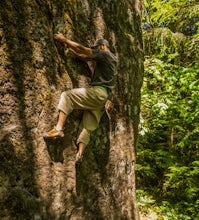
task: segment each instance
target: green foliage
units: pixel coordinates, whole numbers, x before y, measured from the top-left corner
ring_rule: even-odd
[[[169,167],[168,172],[165,176],[167,176],[167,177],[163,185],[164,189],[164,191],[168,192],[169,197],[175,199],[176,195],[181,199],[183,198],[190,202],[197,199],[199,193],[198,184],[198,180],[197,176],[199,175],[199,167],[198,165],[199,161],[194,161],[188,166],[177,166],[177,165]]]
[[[151,208],[151,205],[155,204],[155,201],[150,194],[149,196],[145,191],[141,190],[137,190],[138,202],[137,200],[139,207],[140,207],[144,209],[146,209],[145,212],[150,206]]]
[[[158,59],[146,59],[145,66],[145,77],[142,94],[142,111],[140,127],[140,134],[137,157],[137,178],[138,186],[152,193],[158,201],[165,199],[176,204],[180,211],[186,215],[188,214],[192,216],[196,215],[196,209],[199,208],[197,198],[199,191],[199,163],[198,156],[199,152],[198,147],[199,125],[198,121],[199,115],[199,104],[198,100],[199,94],[199,82],[198,78],[199,72],[199,64],[187,67],[178,66],[166,63]]]
[[[199,4],[197,0],[167,0],[169,1],[163,0],[145,0],[144,2],[145,8],[144,21],[145,23],[149,23],[154,27],[167,27],[173,31],[174,32],[181,32],[187,35],[194,35],[198,36],[199,32],[198,28],[199,22],[199,14],[198,12],[199,8]]]
[[[173,33],[170,29],[163,27],[165,28],[156,28],[152,30],[144,32],[144,37],[143,35],[144,40],[145,54],[150,57],[154,57],[164,61],[167,63],[169,63],[177,65],[181,64],[183,67],[185,63],[187,65],[186,66],[193,63],[197,63],[199,59],[199,53],[198,55],[199,45],[199,40],[197,41],[192,37],[186,37],[184,34],[180,33]]]
[[[170,63],[176,64],[187,65],[191,63],[197,63],[199,59],[199,4],[197,0],[171,0],[167,1],[163,0],[144,0],[144,7],[143,26],[144,32],[143,36],[144,40],[145,54],[151,56],[155,56],[160,59]]]
[[[199,100],[199,12],[199,3],[195,0],[144,0],[143,27],[143,35],[145,55],[145,74],[142,92],[141,107],[140,134],[138,143],[137,160],[137,177],[138,199],[141,209],[145,211],[149,206],[164,219],[198,219],[199,199],[198,201],[199,189]]]

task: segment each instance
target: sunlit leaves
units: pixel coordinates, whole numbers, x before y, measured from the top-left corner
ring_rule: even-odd
[[[138,186],[143,189],[149,189],[149,192],[158,200],[163,202],[160,208],[166,219],[194,219],[198,215],[199,201],[197,198],[199,186],[199,100],[199,12],[199,2],[196,0],[144,0],[143,27],[143,33],[144,47],[146,56],[145,65],[145,75],[142,90],[142,98],[140,128],[140,135],[138,144],[137,161],[137,172]]]
[[[185,201],[196,198],[196,193],[198,193],[198,169],[199,143],[198,139],[199,133],[199,98],[198,75],[199,68],[198,64],[186,67],[174,65],[152,57],[145,60],[145,77],[142,92],[142,102],[140,130],[141,134],[139,141],[138,160],[138,167],[137,172],[139,181],[149,184],[148,186],[156,184],[160,188],[152,188],[153,192],[160,193],[166,197],[178,202],[184,199]]]
[[[144,19],[145,23],[144,24],[150,23],[151,25],[147,27],[168,27],[174,32],[181,32],[188,35],[193,35],[198,33],[199,9],[199,4],[197,0],[145,0],[144,2],[145,8]]]

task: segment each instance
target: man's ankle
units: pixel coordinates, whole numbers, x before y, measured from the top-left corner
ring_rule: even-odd
[[[56,126],[56,130],[59,131],[63,130],[63,128],[61,126],[57,125]]]

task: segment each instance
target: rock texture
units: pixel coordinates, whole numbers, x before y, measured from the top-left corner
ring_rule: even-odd
[[[0,219],[9,220],[23,220],[32,219],[36,220],[79,219],[139,219],[135,195],[135,152],[139,118],[140,92],[143,73],[143,60],[140,4],[139,0],[103,0],[98,1],[88,0],[3,0],[0,4],[0,130]],[[119,57],[117,81],[113,96],[115,107],[110,122],[105,114],[99,127],[93,134],[90,143],[87,147],[82,164],[76,167],[74,163],[76,150],[75,141],[79,130],[82,112],[74,111],[68,119],[65,130],[65,137],[63,141],[58,140],[45,142],[42,136],[43,132],[49,129],[56,123],[57,117],[56,107],[58,103],[61,92],[75,87],[84,86],[88,83],[88,79],[85,75],[88,68],[86,64],[68,56],[66,46],[54,40],[53,35],[59,31],[72,39],[87,46],[91,45],[96,38],[103,37],[109,40],[112,51]]]

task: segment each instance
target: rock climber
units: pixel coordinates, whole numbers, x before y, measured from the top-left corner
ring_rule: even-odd
[[[115,55],[111,52],[109,46],[109,42],[105,39],[101,38],[95,41],[94,45],[90,47],[86,47],[65,37],[62,33],[58,33],[53,37],[57,40],[67,45],[70,51],[70,54],[84,61],[94,61],[95,63],[94,71],[91,75],[91,82],[89,87],[85,88],[76,88],[66,91],[62,93],[59,101],[58,108],[59,115],[57,124],[53,129],[45,133],[44,136],[46,138],[51,138],[64,137],[64,133],[63,131],[65,122],[69,114],[75,109],[84,110],[82,121],[83,125],[83,128],[77,140],[78,150],[76,156],[76,162],[80,162],[83,156],[84,151],[90,140],[90,133],[97,128],[101,118],[104,112],[106,102],[110,93],[114,86],[116,71],[117,60]]]

